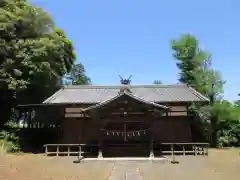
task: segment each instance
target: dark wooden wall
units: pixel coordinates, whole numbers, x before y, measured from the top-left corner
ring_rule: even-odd
[[[169,117],[163,116],[157,119],[154,119],[152,127],[154,134],[154,140],[160,142],[190,142],[192,141],[190,125],[190,117],[184,116],[173,116]],[[77,118],[65,118],[63,124],[63,138],[62,143],[97,143],[100,135],[101,135],[101,130],[100,132],[101,127],[93,120],[89,119]],[[117,123],[117,121],[126,121],[125,117],[115,119]],[[143,121],[147,121],[141,118]],[[101,119],[98,120],[101,121]],[[147,129],[147,123],[146,126]]]
[[[94,121],[94,120],[87,118],[89,119],[79,118],[65,118],[63,124],[63,136],[62,143],[66,144],[70,144],[89,143],[93,144],[97,143],[99,135],[100,135],[100,127]]]
[[[155,141],[164,142],[175,142],[173,143],[179,142],[177,143],[184,142],[190,142],[192,141],[190,125],[190,117],[184,116],[168,116],[170,117],[164,116],[157,119],[155,120],[153,124],[154,137]]]
[[[71,118],[65,118],[63,122],[63,142],[61,142],[65,144],[69,144],[82,143],[83,141],[83,130],[87,127],[84,127],[84,120]]]
[[[53,113],[41,113],[42,117],[40,118],[43,123],[54,123],[61,124],[62,129],[61,136],[58,135],[57,142],[66,144],[91,143],[93,144],[98,143],[99,137],[102,133],[100,129],[104,128],[108,122],[112,122],[137,121],[146,123],[146,128],[151,128],[151,122],[155,141],[160,142],[191,142],[192,140],[190,126],[191,117],[185,116],[176,116],[176,113],[174,116],[158,115],[157,117],[150,114],[139,114],[123,116],[117,115],[111,115],[112,112],[130,111],[131,112],[143,112],[147,110],[143,108],[144,105],[141,106],[136,102],[130,99],[128,104],[121,103],[125,101],[120,101],[114,104],[110,104],[106,109],[101,109],[101,113],[104,112],[105,116],[100,119],[97,114],[90,118],[88,117],[65,117],[65,108],[85,108],[91,105],[70,105],[62,107],[54,108],[54,112],[51,108],[47,109]],[[186,107],[187,104],[176,103],[178,104],[165,104],[169,106],[180,107]]]

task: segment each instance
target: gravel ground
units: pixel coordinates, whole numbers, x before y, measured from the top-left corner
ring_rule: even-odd
[[[178,160],[180,164],[170,164],[166,162],[158,162],[152,163],[151,161],[141,162],[128,161],[122,162],[89,162],[77,164],[72,162],[77,159],[73,157],[46,157],[42,155],[25,154],[21,155],[4,155],[0,156],[0,180],[79,180],[194,180],[206,179],[217,180],[239,180],[240,174],[240,149],[228,149],[226,150],[210,150],[209,157],[196,156],[198,157],[190,156],[176,156],[176,160]]]

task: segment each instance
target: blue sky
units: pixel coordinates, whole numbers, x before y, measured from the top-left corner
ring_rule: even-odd
[[[172,56],[172,51],[170,45],[170,40],[178,37],[184,33],[190,33],[194,35],[199,39],[201,48],[210,51],[213,55],[213,66],[222,73],[223,78],[227,81],[224,95],[226,99],[233,100],[239,97],[237,95],[240,90],[238,79],[236,78],[239,73],[240,67],[240,48],[238,44],[240,40],[239,36],[240,32],[240,0],[134,0],[89,0],[85,1],[77,0],[32,0],[38,5],[46,9],[53,17],[57,25],[65,30],[68,36],[74,43],[78,56],[77,61],[83,63],[89,76],[91,77],[93,84],[119,84],[119,79],[118,75],[125,77],[132,75],[132,84],[151,84],[155,78],[167,84],[176,83],[179,71],[176,67],[176,61]]]

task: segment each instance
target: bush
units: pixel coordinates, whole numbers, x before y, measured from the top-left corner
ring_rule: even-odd
[[[234,121],[229,121],[227,126],[223,127],[218,133],[218,144],[223,147],[230,146],[239,146],[240,144],[240,123],[235,123],[238,121],[232,122]]]
[[[19,126],[15,123],[9,122],[5,124],[4,128],[5,129],[0,132],[0,150],[4,152],[19,152],[20,150],[19,139],[20,138],[16,136],[17,131],[19,130]]]

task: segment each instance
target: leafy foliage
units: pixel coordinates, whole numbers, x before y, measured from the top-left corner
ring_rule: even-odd
[[[191,85],[195,85],[197,82],[195,75],[196,77],[196,70],[200,70],[200,68],[203,64],[205,60],[209,57],[209,53],[206,52],[200,49],[198,40],[193,36],[189,34],[184,34],[178,39],[172,40],[171,44],[174,52],[173,55],[178,61],[177,63],[177,67],[181,70],[180,72],[179,81],[186,84]]]
[[[39,103],[52,94],[61,86],[61,80],[63,75],[70,72],[75,61],[76,57],[72,42],[67,37],[63,30],[57,27],[48,13],[42,9],[29,3],[27,0],[5,0],[0,2],[0,102],[6,106],[0,108],[1,119],[0,128],[10,117],[11,108],[17,103]],[[18,101],[16,102],[16,96]]]
[[[226,81],[223,81],[220,73],[212,68],[211,67],[212,59],[210,53],[201,49],[200,49],[198,40],[193,36],[189,34],[184,34],[178,39],[172,40],[172,44],[173,54],[177,61],[177,66],[180,70],[180,74],[179,81],[194,87],[198,91],[210,98],[212,94],[216,97],[223,93],[223,86]]]
[[[63,31],[55,26],[50,16],[42,9],[35,6],[31,5],[25,0],[7,0],[5,4],[1,6],[1,26],[0,30],[1,40],[0,47],[1,51],[0,74],[0,79],[1,83],[9,88],[7,89],[25,88],[37,77],[42,76],[46,76],[50,78],[58,78],[70,70],[75,58],[72,44],[66,37]],[[16,71],[21,73],[20,77],[16,75]]]
[[[194,109],[198,109],[195,115],[199,116],[202,123],[200,124],[204,125],[205,132],[207,132],[206,136],[210,137],[213,146],[216,146],[217,141],[221,145],[229,145],[233,144],[236,145],[240,142],[239,137],[239,125],[240,113],[239,108],[226,101],[222,100],[223,86],[226,81],[223,81],[220,73],[211,67],[211,54],[207,52],[200,49],[198,40],[193,36],[189,34],[184,34],[178,39],[172,41],[173,56],[177,59],[177,66],[180,70],[180,74],[179,81],[186,84],[190,85],[210,99],[210,105],[200,108],[200,106],[195,104],[193,107]]]
[[[218,140],[218,144],[222,146],[239,146],[240,144],[240,109],[238,105],[234,102],[235,103],[231,103],[225,100],[218,105],[218,113],[217,113],[219,121],[218,128],[218,135],[217,133]]]
[[[25,0],[6,0],[4,5],[1,6],[1,16],[0,32],[1,40],[0,47],[1,51],[0,56],[1,56],[0,69],[0,81],[10,89],[25,88],[38,78],[56,78],[58,79],[66,73],[70,71],[74,62],[76,57],[75,55],[73,46],[71,41],[67,39],[65,32],[54,25],[53,21],[47,12],[40,8],[30,4]],[[16,75],[16,71],[21,73],[20,77]]]
[[[86,74],[86,72],[84,66],[81,64],[76,64],[75,66],[74,64],[70,72],[71,73],[66,74],[65,77],[68,81],[69,79],[73,85],[84,85],[91,84],[91,80]]]
[[[5,124],[4,131],[3,129],[0,133],[0,151],[12,152],[16,152],[20,151],[19,139],[20,138],[16,135],[19,128],[17,124],[10,122],[9,122]]]

